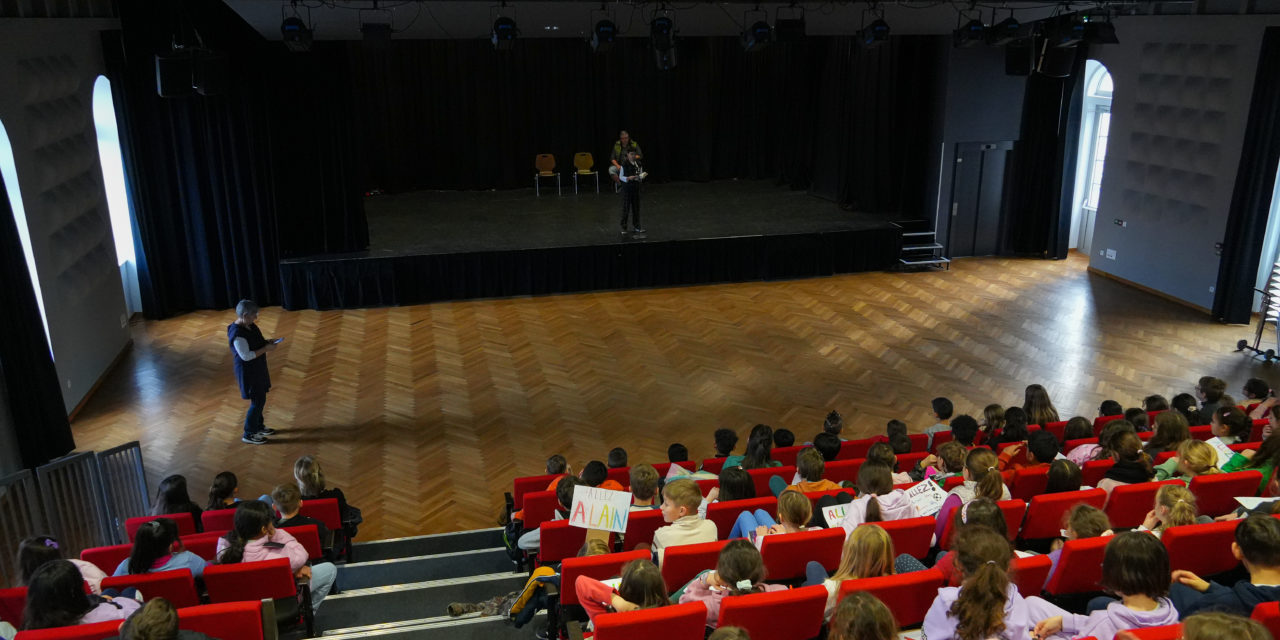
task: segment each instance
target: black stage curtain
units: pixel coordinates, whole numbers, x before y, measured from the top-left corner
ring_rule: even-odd
[[[1025,92],[1020,138],[1015,144],[1011,159],[1010,185],[1006,199],[1009,227],[1006,245],[1013,253],[1063,259],[1068,253],[1072,201],[1076,170],[1085,66],[1088,56],[1085,45],[1080,44],[1070,75],[1064,78],[1056,78],[1034,73],[1028,79]]]
[[[1269,219],[1271,202],[1280,156],[1280,83],[1275,82],[1280,75],[1280,27],[1270,27],[1265,32],[1256,75],[1249,116],[1228,219],[1213,308],[1214,317],[1227,323],[1247,323],[1251,321],[1256,278],[1261,258],[1262,243]]]
[[[907,36],[866,51],[848,38],[808,38],[746,55],[735,38],[686,38],[680,42],[679,65],[667,73],[657,69],[646,38],[620,38],[612,52],[595,56],[579,39],[531,39],[518,42],[514,51],[499,53],[483,40],[396,41],[381,49],[358,43],[321,43],[344,48],[351,60],[351,92],[364,188],[390,191],[532,187],[534,155],[553,152],[565,179],[571,179],[573,153],[590,150],[602,172],[608,165],[608,152],[620,129],[628,129],[644,150],[646,168],[656,180],[774,179],[866,211],[922,211],[930,116],[938,97],[932,95],[939,37]]]
[[[25,467],[33,468],[72,451],[75,446],[61,394],[59,380],[50,352],[34,290],[27,276],[28,269],[5,185],[0,180],[0,273],[6,274],[6,283],[0,290],[0,330],[5,339],[0,341],[0,361],[21,460]]]
[[[104,48],[122,135],[122,149],[134,207],[140,286],[146,315],[163,317],[198,308],[226,308],[242,298],[253,298],[261,304],[279,303],[279,256],[353,250],[367,247],[367,233],[358,186],[346,175],[350,168],[350,138],[342,119],[333,116],[343,107],[307,82],[328,59],[291,60],[280,44],[268,44],[223,3],[212,0],[138,0],[120,4],[122,31],[104,34]],[[197,33],[205,46],[230,56],[225,94],[165,99],[157,96],[154,54],[167,51],[175,35],[190,45]],[[325,71],[344,78],[343,65]]]

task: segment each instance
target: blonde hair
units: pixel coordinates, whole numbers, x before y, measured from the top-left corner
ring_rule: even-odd
[[[668,483],[663,489],[663,497],[676,507],[685,507],[692,512],[696,511],[700,505],[703,497],[695,481],[685,478],[681,478]]]
[[[1221,473],[1217,466],[1217,452],[1212,445],[1200,440],[1191,439],[1182,442],[1177,449],[1177,455],[1181,467],[1194,476]]]
[[[800,492],[793,490],[785,490],[779,496],[777,502],[777,511],[781,522],[793,525],[802,528],[806,526],[812,517],[812,505],[809,499]]]
[[[879,577],[893,574],[895,554],[893,542],[886,530],[874,523],[857,526],[845,540],[839,565],[831,580],[838,582],[850,579]]]
[[[319,462],[313,456],[307,455],[299,458],[294,464],[294,476],[303,497],[315,497],[325,490],[325,477]]]
[[[1168,508],[1168,514],[1156,530],[1162,530],[1169,527],[1195,524],[1198,513],[1196,506],[1196,498],[1186,487],[1179,485],[1162,485],[1155,495],[1155,506]]]

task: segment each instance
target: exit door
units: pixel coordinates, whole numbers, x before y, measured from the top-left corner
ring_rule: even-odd
[[[961,143],[956,145],[952,185],[951,214],[947,243],[947,255],[951,257],[982,256],[1001,253],[1003,246],[1003,199],[1007,159],[1013,145],[1012,141],[991,143]]]

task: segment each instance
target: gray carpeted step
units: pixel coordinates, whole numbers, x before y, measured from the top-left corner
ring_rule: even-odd
[[[501,527],[457,532],[381,540],[355,543],[353,553],[355,561],[362,562],[467,551],[504,546]]]
[[[397,624],[339,630],[333,633],[327,632],[323,636],[325,640],[354,640],[360,638],[376,638],[380,640],[527,640],[533,637],[535,631],[546,625],[545,614],[539,614],[529,624],[517,629],[500,617],[436,618],[407,621]]]
[[[316,620],[318,629],[325,630],[374,625],[385,623],[442,616],[446,614],[445,606],[453,602],[481,602],[522,588],[527,579],[527,574],[506,572],[465,578],[440,580],[362,589],[344,589],[342,593],[327,598],[317,612]]]
[[[499,548],[372,561],[352,563],[339,567],[339,583],[344,590],[367,588],[507,572],[511,571],[516,567],[506,554],[505,548]]]

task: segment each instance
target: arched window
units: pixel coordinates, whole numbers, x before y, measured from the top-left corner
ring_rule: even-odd
[[[1090,151],[1087,164],[1081,167],[1087,171],[1086,191],[1083,206],[1094,211],[1098,208],[1106,149],[1111,119],[1111,106],[1113,87],[1112,77],[1104,65],[1090,59],[1087,64],[1087,88],[1085,102],[1086,136],[1081,142],[1090,146]]]
[[[125,178],[117,124],[110,82],[105,76],[99,76],[94,83],[92,106],[100,160],[117,257],[120,268],[127,309],[130,314],[141,310],[138,288],[131,212]]]
[[[20,189],[12,146],[4,124],[0,121],[0,176],[3,180],[13,214],[26,261],[28,272],[34,291],[52,357],[52,342],[34,255],[27,220]]]

